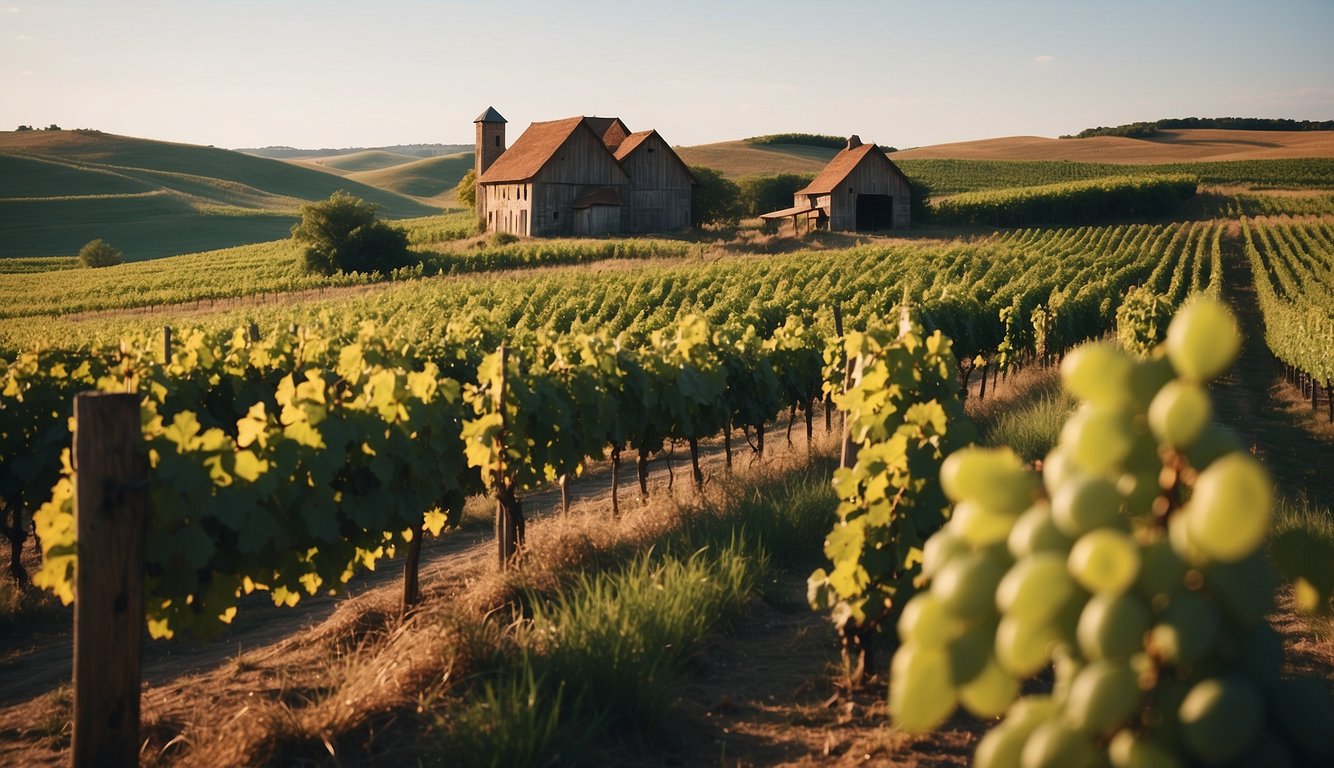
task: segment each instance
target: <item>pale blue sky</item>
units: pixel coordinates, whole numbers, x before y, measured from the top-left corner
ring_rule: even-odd
[[[0,130],[25,124],[96,128],[115,133],[228,147],[274,145],[333,147],[425,142],[472,142],[472,119],[490,104],[510,120],[511,139],[531,121],[581,114],[620,115],[633,130],[655,127],[673,144],[696,144],[788,130],[848,135],[902,147],[1008,135],[1054,136],[1092,126],[1179,116],[1241,116],[1334,119],[1334,0],[1069,0],[893,2],[605,2],[486,2],[250,0],[148,1],[0,0]]]

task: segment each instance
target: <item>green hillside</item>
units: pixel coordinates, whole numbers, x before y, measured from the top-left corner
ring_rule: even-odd
[[[123,250],[129,261],[274,239],[286,235],[302,202],[325,198],[342,188],[379,205],[384,216],[395,218],[429,215],[437,209],[398,194],[311,168],[210,147],[168,143],[87,131],[0,132],[0,257],[70,256],[91,239],[104,238]]]
[[[434,202],[442,204],[453,201],[453,191],[465,173],[474,166],[474,154],[469,152],[448,156],[422,159],[385,168],[349,174],[348,178],[382,189],[414,197],[430,199]]]
[[[350,173],[376,170],[413,162],[422,158],[380,150],[366,150],[358,152],[321,157],[303,157],[298,160],[303,164],[310,164]]]
[[[754,145],[742,140],[685,147],[673,148],[687,165],[705,166],[719,171],[730,178],[787,173],[806,174],[818,173],[836,153],[837,149],[799,145],[774,144],[770,145]]]

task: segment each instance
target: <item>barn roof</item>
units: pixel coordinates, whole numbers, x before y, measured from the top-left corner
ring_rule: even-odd
[[[584,121],[583,117],[577,116],[560,120],[532,123],[510,148],[504,151],[478,179],[479,183],[496,183],[524,181],[533,178]]]
[[[798,190],[797,194],[829,194],[842,183],[848,176],[868,155],[877,154],[887,163],[894,173],[906,179],[902,172],[874,142],[846,148],[837,153],[817,176],[805,188]]]
[[[615,157],[619,162],[623,162],[641,146],[650,137],[657,134],[656,130],[651,129],[630,134],[615,151]],[[693,183],[698,181],[687,165],[680,158],[666,141],[658,134],[659,139],[667,149],[674,159],[681,165]]]
[[[483,122],[496,123],[506,123],[507,121],[492,107],[488,106],[486,110],[474,120],[474,123]]]
[[[610,151],[614,152],[628,136],[632,135],[626,125],[617,117],[584,117],[585,121],[594,132],[599,136]]]

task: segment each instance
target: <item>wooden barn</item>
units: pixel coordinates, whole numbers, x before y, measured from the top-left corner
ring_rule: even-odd
[[[579,117],[532,123],[511,147],[505,148],[505,119],[491,107],[476,119],[477,211],[489,232],[506,232],[526,236],[585,234],[643,233],[680,230],[690,226],[691,190],[695,178],[665,140],[654,130],[631,132],[619,118]]]
[[[908,179],[876,144],[863,144],[857,135],[853,135],[810,184],[795,193],[793,207],[761,215],[764,220],[773,221],[791,218],[795,232],[819,229],[838,231],[874,231],[908,227],[910,223],[911,200]]]

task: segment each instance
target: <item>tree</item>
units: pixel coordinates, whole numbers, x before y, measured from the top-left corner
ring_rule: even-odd
[[[17,127],[17,131],[32,131],[33,127],[30,125],[20,125]]]
[[[301,206],[302,221],[292,227],[292,240],[304,247],[297,263],[303,272],[329,275],[335,272],[371,272],[382,273],[420,262],[408,250],[407,236],[403,231],[376,219],[378,207],[340,189],[327,200]]]
[[[123,252],[101,239],[95,239],[82,247],[79,252],[78,257],[81,264],[86,267],[95,268],[118,265],[123,262]]]
[[[742,213],[741,194],[739,186],[714,169],[700,166],[691,166],[690,170],[695,177],[697,182],[692,191],[692,221],[696,227],[712,224],[732,225],[738,222]]]
[[[455,188],[455,193],[458,203],[474,210],[476,206],[476,183],[477,175],[475,169],[469,169],[463,176]]]
[[[809,184],[814,178],[814,174],[779,174],[764,176],[754,176],[743,178],[738,181],[743,209],[747,215],[756,216],[764,213],[789,207],[793,204],[794,193]]]
[[[52,131],[58,131],[63,130],[57,124],[53,123],[43,130]]]

